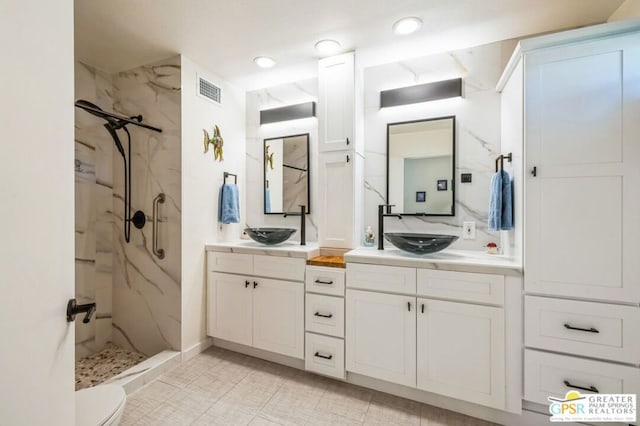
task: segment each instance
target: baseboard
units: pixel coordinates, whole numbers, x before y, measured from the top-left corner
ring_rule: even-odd
[[[213,345],[213,338],[207,337],[206,339],[198,343],[183,351],[182,352],[182,361],[184,362],[189,360],[201,353],[205,351]]]
[[[216,338],[213,339],[214,346],[245,354],[254,357],[262,359],[290,367],[304,370],[305,361],[303,359],[299,359],[247,346],[231,342]]]

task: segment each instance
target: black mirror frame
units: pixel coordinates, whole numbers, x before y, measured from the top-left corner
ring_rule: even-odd
[[[451,119],[453,127],[452,138],[452,183],[451,187],[452,193],[452,198],[451,214],[412,213],[396,212],[401,214],[404,216],[425,216],[448,217],[455,216],[456,193],[455,189],[456,171],[456,115],[451,115],[449,116],[445,116],[406,121],[402,122],[387,123],[386,163],[386,199],[385,203],[389,204],[389,146],[390,142],[389,138],[390,134],[390,127],[396,125],[416,123],[440,120]]]
[[[266,143],[267,141],[297,137],[306,136],[307,164],[307,198],[306,213],[307,215],[311,213],[311,180],[310,143],[310,133],[303,133],[301,134],[297,134],[263,139],[263,154],[262,158],[263,172],[263,188],[262,192],[263,198],[263,214],[268,215],[280,215],[294,213],[299,213],[299,210],[288,212],[266,212],[266,205],[265,192],[267,179],[266,178],[266,164],[265,160],[266,156]]]

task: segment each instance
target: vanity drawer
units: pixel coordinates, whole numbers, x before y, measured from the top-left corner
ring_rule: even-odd
[[[323,336],[311,333],[306,333],[305,354],[305,369],[316,373],[341,379],[345,379],[344,340],[338,338]]]
[[[253,264],[253,274],[257,276],[261,276],[294,281],[304,281],[306,263],[305,259],[284,257],[259,255],[254,255]]]
[[[583,390],[593,387],[601,394],[640,394],[640,369],[601,361],[588,360],[570,356],[554,354],[527,349],[524,358],[524,399],[529,401],[549,405],[548,397],[564,398],[569,390],[576,389],[582,393],[593,393]]]
[[[351,288],[399,293],[416,294],[416,268],[384,266],[368,264],[347,263],[347,274],[346,287]]]
[[[421,296],[441,298],[498,305],[504,305],[504,287],[505,277],[500,275],[447,271],[428,269],[417,269],[417,294]]]
[[[637,336],[640,331],[640,308],[601,303],[567,300],[530,296],[525,296],[525,342],[526,346],[628,363],[640,364],[640,340]]]
[[[345,271],[341,268],[315,267],[310,266],[306,266],[306,291],[339,296],[344,296],[345,276]]]
[[[344,338],[344,298],[332,296],[328,296],[311,294],[306,295],[305,317],[306,331],[314,332]]]
[[[207,255],[207,267],[209,271],[218,272],[223,272],[241,274],[253,274],[253,255],[223,252],[210,251]]]

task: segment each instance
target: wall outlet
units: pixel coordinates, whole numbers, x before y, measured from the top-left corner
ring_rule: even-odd
[[[464,239],[468,239],[472,240],[476,238],[476,224],[474,221],[470,221],[466,222],[467,221],[463,222],[463,227],[462,238]]]

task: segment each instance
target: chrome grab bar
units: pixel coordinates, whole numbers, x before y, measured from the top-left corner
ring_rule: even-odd
[[[153,202],[153,235],[152,240],[153,248],[153,252],[158,258],[163,259],[165,255],[164,249],[158,247],[158,221],[158,204],[165,202],[165,193],[159,193],[155,198]]]

